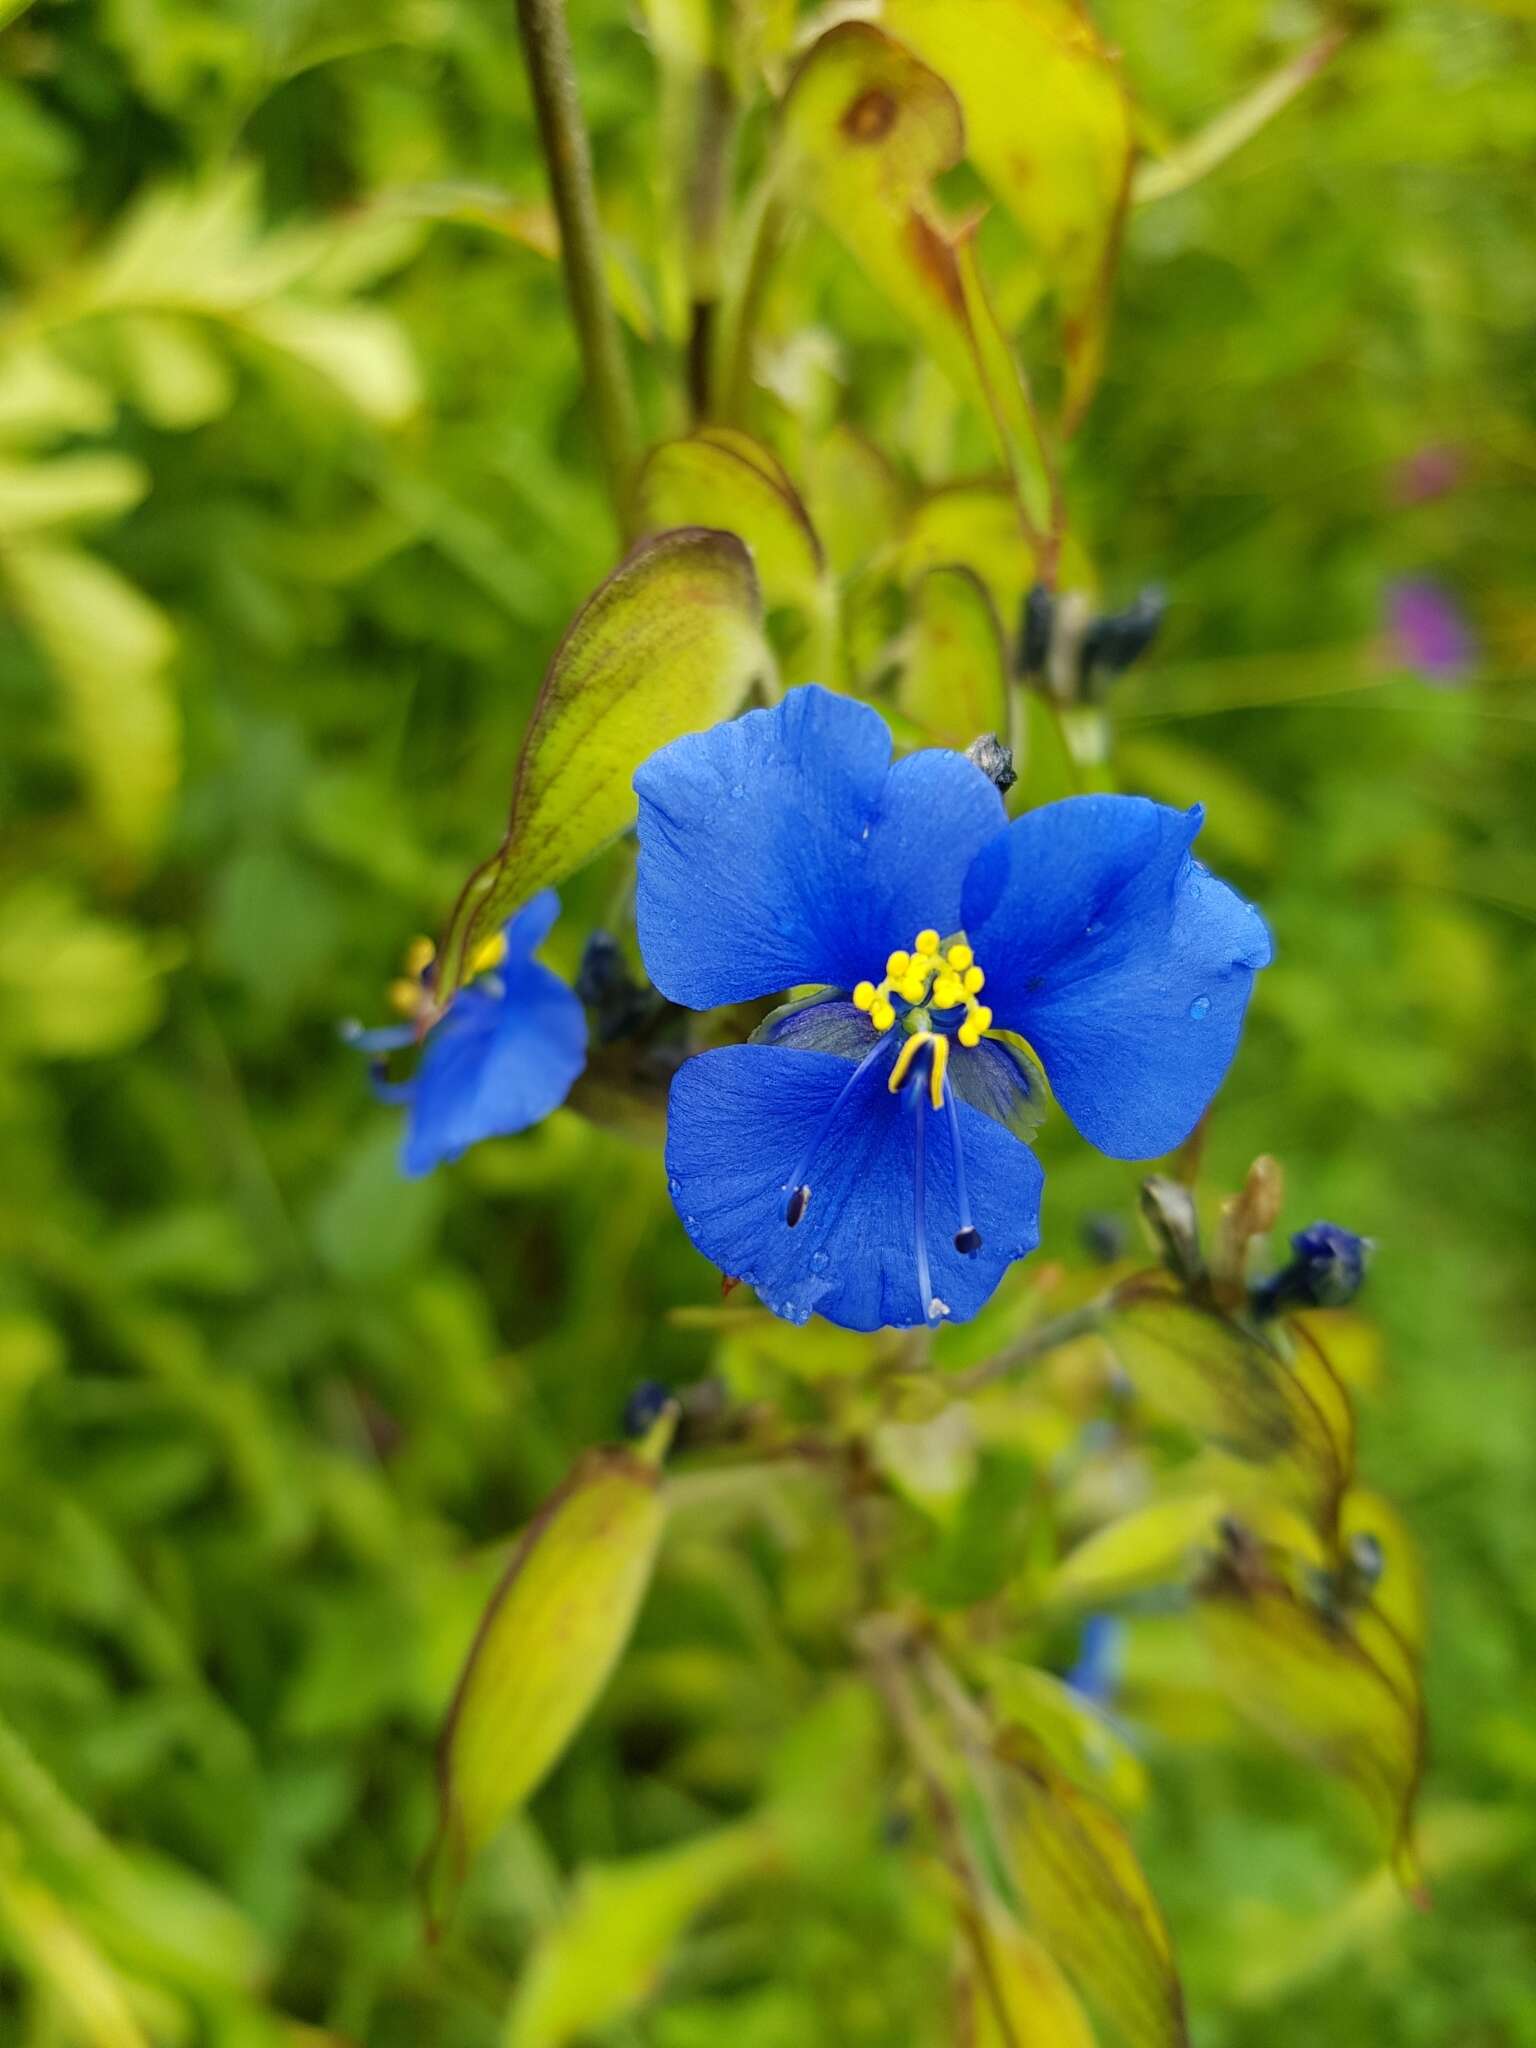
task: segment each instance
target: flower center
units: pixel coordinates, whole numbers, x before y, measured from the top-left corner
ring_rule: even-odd
[[[963,1047],[974,1048],[992,1024],[992,1011],[977,999],[986,982],[984,973],[962,933],[945,943],[931,927],[918,933],[910,951],[897,949],[888,956],[884,978],[878,985],[865,979],[851,991],[855,1006],[868,1014],[877,1033],[884,1033],[895,1025],[898,1015],[893,998],[898,999],[912,1011],[965,1011],[955,1035]],[[907,1017],[907,1028],[916,1032],[925,1029],[928,1019]]]

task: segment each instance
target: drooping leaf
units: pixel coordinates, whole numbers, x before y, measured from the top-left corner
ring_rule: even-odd
[[[151,853],[159,840],[180,778],[182,724],[169,670],[176,643],[172,624],[152,602],[105,563],[70,546],[29,540],[0,550],[0,575],[58,679],[77,758],[102,834],[117,855],[137,864]]]
[[[1116,62],[1084,9],[1070,0],[883,0],[882,17],[892,31],[950,84],[964,111],[966,154],[1028,236],[1042,289],[1057,295],[1066,374],[1065,411],[1069,423],[1081,414],[1102,367],[1110,288],[1130,176],[1133,136],[1130,104]]]
[[[650,1578],[665,1521],[659,1486],[659,1457],[672,1427],[669,1414],[642,1449],[591,1452],[530,1523],[482,1620],[448,1715],[439,1755],[440,1813],[438,1837],[424,1875],[430,1917],[440,1919],[450,1906],[471,1862],[507,1817],[535,1791],[590,1711],[624,1649]]]
[[[1057,1766],[1084,1790],[1105,1799],[1119,1813],[1132,1813],[1145,1803],[1148,1776],[1140,1759],[1099,1710],[1052,1673],[997,1656],[984,1669],[993,1718],[1002,1726],[1017,1726],[1042,1743]]]
[[[653,1995],[672,1951],[692,1919],[723,1892],[771,1866],[776,1853],[771,1829],[749,1821],[685,1844],[621,1862],[592,1865],[580,1872],[565,1912],[535,1945],[512,2004],[503,2038],[505,2048],[561,2048],[612,2023]]]
[[[1196,1611],[1217,1680],[1238,1712],[1283,1748],[1354,1786],[1377,1819],[1396,1875],[1407,1890],[1416,1892],[1421,1881],[1412,1832],[1413,1808],[1423,1764],[1425,1717],[1416,1657],[1386,1614],[1369,1600],[1340,1608],[1319,1587],[1298,1587],[1261,1555],[1247,1565],[1224,1559],[1206,1576]]]
[[[998,617],[985,586],[971,569],[951,564],[926,571],[913,592],[906,661],[898,691],[899,706],[931,743],[963,749],[982,734],[995,734],[1006,742],[1009,737],[1009,711],[1003,637]]]
[[[508,831],[500,849],[466,884],[441,947],[438,994],[445,1001],[460,983],[465,960],[515,906],[572,872],[634,820],[637,806],[631,782],[636,768],[665,742],[730,716],[772,666],[761,637],[759,588],[747,549],[733,534],[690,526],[659,535],[636,548],[578,612],[548,671],[526,735],[515,783]]]
[[[149,487],[149,476],[141,464],[126,456],[106,451],[55,456],[45,460],[0,463],[0,538],[9,539],[54,527],[111,518],[136,505]]]
[[[985,1966],[967,1957],[959,1983],[955,2038],[978,2048],[1095,2048],[1095,2037],[1082,2006],[1047,1949],[999,1907],[993,1911],[980,1935],[986,1946]]]
[[[1122,1291],[1105,1331],[1119,1360],[1145,1405],[1237,1457],[1267,1467],[1281,1488],[1306,1505],[1320,1531],[1331,1539],[1340,1502],[1355,1465],[1353,1418],[1348,1400],[1317,1344],[1309,1339],[1285,1352],[1283,1336],[1268,1338],[1226,1317],[1192,1304],[1160,1276],[1131,1283]]]
[[[1167,1928],[1122,1825],[1105,1805],[1073,1783],[1054,1763],[1042,1743],[1017,1729],[1003,1736],[999,1748],[1011,1767],[1006,1778],[1014,1814],[1009,1832],[1010,1870],[1029,1924],[1087,2004],[1112,2024],[1129,2048],[1181,2048],[1187,2041],[1183,1999]]]
[[[953,232],[942,223],[931,195],[932,180],[961,161],[965,138],[959,103],[942,77],[872,22],[846,21],[831,28],[814,43],[791,79],[782,110],[782,167],[789,192],[824,223],[903,318],[917,331],[958,392],[973,402],[992,428],[1025,506],[1039,525],[1045,506],[1043,457],[1022,373],[985,297],[969,227]]]
[[[750,548],[766,604],[815,607],[822,593],[824,561],[821,546],[799,495],[775,455],[745,434],[731,428],[707,427],[688,437],[659,444],[646,459],[635,487],[640,528],[646,534],[700,523],[720,527],[737,535]]]
[[[1096,1530],[1067,1554],[1048,1581],[1048,1598],[1063,1605],[1094,1607],[1155,1586],[1182,1583],[1191,1557],[1207,1542],[1225,1504],[1218,1495],[1203,1493],[1156,1500]]]

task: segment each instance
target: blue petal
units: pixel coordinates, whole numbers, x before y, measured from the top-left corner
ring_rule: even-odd
[[[927,1320],[917,1275],[914,1217],[914,1114],[906,1096],[887,1091],[888,1060],[865,1072],[829,1125],[828,1117],[850,1076],[849,1062],[835,1055],[749,1043],[706,1053],[684,1062],[672,1085],[667,1150],[670,1191],[694,1246],[725,1272],[748,1282],[775,1313],[801,1323],[814,1312],[853,1330],[911,1326]],[[973,1316],[989,1298],[1009,1264],[1036,1248],[1042,1171],[1033,1153],[988,1117],[963,1104],[957,1109],[974,1220],[982,1235],[982,1250],[966,1257],[953,1248],[959,1219],[948,1118],[925,1108],[926,1231],[932,1288],[957,1321]],[[794,1176],[802,1170],[813,1192],[797,1226],[786,1224],[786,1206]]]
[[[513,914],[503,927],[506,964],[528,960],[552,929],[559,913],[559,898],[555,889],[547,889],[538,894]]]
[[[930,925],[945,933],[958,926],[962,880],[975,854],[1005,823],[1001,799],[983,773],[958,753],[930,749],[891,766],[891,734],[875,710],[810,685],[790,691],[779,705],[675,741],[650,758],[634,778],[640,802],[637,925],[647,972],[669,1000],[700,1009],[757,997],[810,981],[845,987],[881,976],[887,955]]]
[[[407,1176],[420,1176],[484,1138],[515,1133],[543,1119],[562,1103],[585,1064],[586,1026],[582,1006],[565,983],[526,954],[546,933],[553,916],[541,896],[519,913],[507,926],[508,953],[495,974],[461,991],[427,1038],[412,1090],[402,1167]]]
[[[1022,1034],[1039,1054],[1057,1099],[1085,1137],[1115,1158],[1154,1158],[1182,1142],[1212,1099],[1234,1056],[1255,972],[1271,959],[1270,935],[1256,910],[1189,856],[1203,816],[1199,806],[1184,814],[1136,797],[1088,796],[1052,804],[1017,820],[979,855],[965,886],[965,925],[987,976],[986,997],[999,1025]]]

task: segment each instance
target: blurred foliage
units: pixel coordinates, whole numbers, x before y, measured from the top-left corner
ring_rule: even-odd
[[[979,705],[1035,570],[1012,497],[1068,587],[1114,605],[1159,582],[1172,600],[1163,639],[1109,699],[1118,785],[1207,809],[1210,856],[1265,908],[1279,948],[1205,1143],[1208,1207],[1266,1150],[1287,1165],[1287,1227],[1330,1214],[1377,1239],[1367,1309],[1315,1319],[1360,1415],[1359,1460],[1423,1550],[1431,1750],[1419,1832],[1434,1911],[1409,1910],[1344,1803],[1236,1730],[1318,1685],[1318,1634],[1271,1553],[1304,1558],[1320,1499],[1385,1545],[1378,1620],[1412,1644],[1422,1610],[1409,1539],[1294,1437],[1276,1475],[1192,1444],[1187,1406],[1128,1430],[1098,1340],[1058,1352],[1018,1396],[938,1408],[930,1379],[878,1414],[864,1344],[727,1305],[674,1223],[654,1149],[571,1110],[422,1184],[396,1177],[397,1132],[334,1026],[375,1012],[407,934],[443,926],[465,876],[496,842],[537,689],[567,624],[616,562],[511,14],[470,0],[37,0],[0,7],[0,1256],[0,2039],[25,2044],[463,2044],[601,2037],[659,2047],[946,2041],[978,1994],[953,1965],[950,1890],[916,1830],[923,1791],[847,1670],[862,1560],[812,1472],[678,1461],[655,1586],[620,1674],[564,1760],[486,1856],[444,1941],[423,1946],[413,1883],[434,1826],[433,1738],[511,1538],[587,1446],[615,1438],[631,1386],[721,1374],[733,1398],[868,1437],[902,1593],[955,1633],[975,1606],[1027,1631],[1032,1665],[965,1643],[968,1680],[1051,1752],[996,1800],[1066,1813],[1136,1909],[1105,1976],[1128,2040],[1158,2000],[1163,1934],[1116,1811],[1162,1901],[1198,2043],[1536,2044],[1530,1818],[1536,1786],[1536,1347],[1531,1284],[1536,601],[1526,503],[1536,462],[1536,257],[1529,202],[1536,22],[1520,0],[1385,0],[1328,14],[1299,0],[1101,0],[1034,107],[930,5],[893,0],[886,18],[950,84],[852,24],[806,59],[790,4],[573,9],[609,253],[650,444],[628,525],[721,524],[753,546],[780,677],[879,690],[913,735],[969,717],[938,683],[947,647],[972,648]],[[1050,1117],[1044,1248],[936,1358],[957,1373],[1092,1289],[1084,1220],[1133,1217],[1137,1170],[1100,1159]],[[1027,1934],[1004,1826],[986,1876],[1004,1917],[981,1930],[1011,2002],[1075,2014],[1092,1961],[1046,1950],[1070,1919],[1049,1870]],[[1427,575],[1468,613],[1482,657],[1468,687],[1432,688],[1385,635],[1387,588]],[[1104,773],[1097,739],[1014,692],[1025,801]],[[1062,1688],[1084,1606],[1132,1602],[1111,1725]],[[874,179],[825,119],[834,60],[864,94],[915,81]],[[1198,1614],[1141,1593],[1180,1574],[1240,1497],[1261,1551],[1208,1572]],[[567,884],[557,964],[628,898],[622,847]],[[723,105],[737,124],[730,190],[683,175]],[[599,1994],[585,1959],[614,1915],[627,1937]],[[1227,1640],[1224,1688],[1195,1652],[1195,1627]],[[702,439],[684,395],[704,380],[722,417]],[[1223,1599],[1239,1563],[1273,1627]]]

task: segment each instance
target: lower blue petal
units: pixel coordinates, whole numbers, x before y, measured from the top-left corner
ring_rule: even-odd
[[[815,1313],[856,1331],[921,1324],[927,1317],[918,1282],[914,1217],[914,1115],[907,1094],[892,1095],[886,1087],[890,1061],[879,1061],[863,1075],[829,1125],[828,1118],[850,1077],[849,1061],[834,1055],[750,1043],[704,1053],[685,1062],[672,1083],[666,1158],[672,1196],[691,1240],[722,1271],[750,1283],[773,1312],[798,1323]],[[1036,1248],[1042,1171],[1033,1153],[986,1115],[963,1104],[957,1109],[972,1211],[983,1249],[967,1257],[953,1248],[959,1215],[948,1118],[925,1107],[926,1232],[933,1290],[958,1322],[975,1314],[992,1294],[1008,1265]],[[797,1226],[786,1224],[786,1207],[795,1175],[803,1170],[812,1194]]]
[[[407,1175],[420,1176],[484,1138],[518,1132],[543,1119],[562,1103],[585,1064],[586,1027],[584,1009],[570,989],[544,966],[512,953],[512,931],[523,918],[530,922],[518,936],[520,945],[537,944],[544,931],[526,940],[526,931],[537,924],[542,899],[536,899],[508,926],[509,954],[495,975],[462,991],[427,1038],[414,1085],[401,1166]]]
[[[986,998],[1000,1026],[1023,1035],[1038,1053],[1055,1096],[1081,1133],[1113,1158],[1156,1157],[1183,1142],[1209,1103],[1235,1055],[1255,972],[1272,956],[1268,932],[1258,912],[1190,856],[1202,815],[1197,807],[1186,815],[1140,798],[1093,795],[1052,804],[1018,819],[978,855],[965,888],[965,928],[987,973]]]

